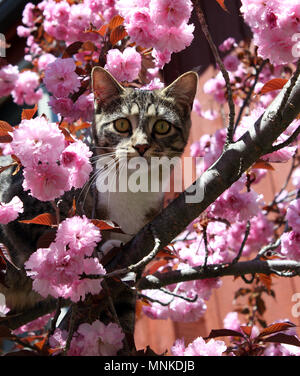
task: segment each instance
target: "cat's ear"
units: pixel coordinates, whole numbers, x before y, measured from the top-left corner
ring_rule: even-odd
[[[93,68],[91,75],[92,81],[92,89],[96,100],[99,105],[106,104],[108,103],[116,97],[123,93],[125,89],[123,87],[111,74],[102,67],[97,66]]]
[[[191,108],[192,108],[197,89],[198,77],[197,72],[190,71],[185,73],[179,77],[172,83],[168,86],[162,90],[162,94],[168,96],[172,96],[178,101],[183,101],[189,104]]]

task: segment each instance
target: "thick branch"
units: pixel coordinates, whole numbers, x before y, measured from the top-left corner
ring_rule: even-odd
[[[268,275],[273,273],[288,277],[291,276],[300,275],[300,262],[289,260],[263,260],[255,258],[253,260],[236,263],[232,263],[228,265],[219,265],[215,264],[206,266],[206,268],[198,267],[162,273],[158,273],[146,276],[140,280],[138,288],[142,290],[147,289],[157,289],[174,283],[220,277],[225,276],[242,276],[249,274],[263,273]],[[282,273],[287,271],[290,273]]]
[[[295,85],[291,91],[289,98],[282,111],[282,120],[278,121],[277,114],[287,89],[290,84],[290,80],[264,113],[237,142],[230,144],[217,161],[206,171],[202,175],[188,190],[182,193],[149,224],[144,227],[130,242],[125,245],[123,252],[119,254],[115,260],[105,267],[108,272],[113,270],[117,267],[127,267],[138,262],[151,252],[155,245],[151,228],[155,228],[158,236],[161,242],[161,248],[167,245],[179,234],[212,203],[242,175],[253,163],[267,152],[278,137],[296,117],[300,111],[300,78],[298,78]],[[191,193],[194,188],[198,193],[198,197]]]

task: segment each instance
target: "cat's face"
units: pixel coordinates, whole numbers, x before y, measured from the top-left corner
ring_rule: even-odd
[[[196,90],[198,77],[196,73],[189,72],[181,76],[168,87],[161,90],[149,91],[122,87],[109,73],[100,67],[95,67],[92,73],[93,91],[95,95],[95,110],[94,133],[98,154],[114,153],[118,157],[125,157],[129,158],[143,156],[148,160],[152,157],[161,157],[166,156],[170,158],[181,155],[187,142],[191,125],[190,118],[190,113]]]

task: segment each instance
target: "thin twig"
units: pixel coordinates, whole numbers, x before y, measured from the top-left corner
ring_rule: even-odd
[[[224,78],[226,84],[228,105],[229,105],[229,122],[227,130],[227,136],[224,148],[226,149],[229,145],[229,144],[233,143],[233,138],[235,115],[235,108],[233,98],[232,88],[231,87],[229,75],[225,67],[210,33],[206,22],[205,17],[200,5],[199,0],[193,0],[193,4],[195,9],[203,32],[208,42],[213,54],[216,61],[221,71]]]
[[[246,243],[250,232],[251,224],[249,220],[248,219],[245,232],[243,240],[240,247],[239,251],[237,255],[233,260],[232,262],[233,264],[238,262],[241,256]]]
[[[155,243],[154,247],[150,253],[142,259],[135,264],[131,265],[126,268],[116,270],[110,273],[104,274],[95,275],[93,274],[87,274],[83,273],[81,276],[81,279],[85,278],[94,279],[100,279],[116,277],[120,275],[126,274],[137,271],[137,270],[142,268],[148,264],[156,255],[160,249],[161,242],[157,235],[157,233],[153,226],[151,226],[151,230],[154,238],[154,243]]]
[[[239,112],[235,123],[234,130],[235,131],[240,121],[242,116],[245,109],[249,104],[249,102],[254,91],[254,90],[259,78],[259,75],[266,64],[268,60],[264,60],[256,71],[256,72],[253,84],[252,85],[248,92],[246,97],[243,102],[242,107],[241,107]]]
[[[207,227],[206,226],[202,226],[203,230],[203,237],[205,249],[205,258],[204,262],[203,267],[206,268],[209,254],[208,247],[207,231]]]
[[[174,298],[173,296],[169,302],[165,303],[153,298],[141,293],[138,293],[138,297],[149,301],[153,303],[157,303],[163,306],[169,306],[172,301],[174,300]]]
[[[283,142],[279,144],[272,146],[268,152],[268,154],[279,150],[285,147],[290,145],[291,143],[295,141],[297,137],[300,133],[300,126],[299,126],[290,137]]]
[[[198,299],[198,295],[197,294],[192,298],[186,297],[182,295],[178,294],[175,293],[168,290],[164,288],[162,288],[158,289],[166,294],[170,295],[174,297],[179,298],[188,302],[194,303],[192,302],[194,302]]]

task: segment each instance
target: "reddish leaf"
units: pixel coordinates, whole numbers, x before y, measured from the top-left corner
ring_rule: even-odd
[[[153,262],[153,264],[147,269],[146,273],[149,274],[153,274],[162,266],[166,265],[169,261],[165,259],[160,259],[160,260]]]
[[[18,270],[20,270],[20,268],[15,265],[11,258],[8,248],[2,243],[0,243],[0,257],[7,262],[8,262]]]
[[[4,121],[0,121],[0,143],[8,143],[12,141],[12,137],[10,136],[8,132],[13,132],[13,127],[8,123]]]
[[[31,120],[36,113],[38,109],[38,105],[37,104],[31,109],[24,109],[22,110],[22,114],[21,116],[22,120]]]
[[[117,15],[113,17],[110,21],[108,25],[111,30],[112,30],[119,26],[123,24],[124,20],[124,18],[118,15]]]
[[[252,166],[252,168],[268,170],[275,170],[273,166],[269,163],[263,160],[260,159],[256,161]]]
[[[260,338],[265,336],[268,335],[280,332],[296,326],[296,325],[290,322],[283,322],[279,323],[276,323],[269,326],[261,331],[257,338]]]
[[[93,219],[90,221],[101,230],[110,230],[120,228],[112,222],[113,221]]]
[[[162,250],[157,253],[156,257],[159,258],[166,258],[168,259],[173,258],[177,258],[177,256],[171,253],[170,250],[166,249],[164,250]]]
[[[142,312],[142,310],[143,306],[148,305],[148,306],[151,304],[145,302],[144,299],[142,300],[137,300],[136,302],[135,313],[137,318],[139,318]]]
[[[123,39],[123,38],[127,36],[127,33],[123,25],[119,25],[111,31],[110,37],[110,41],[112,45],[114,45],[119,41]]]
[[[300,347],[300,342],[298,338],[296,336],[292,335],[288,335],[284,333],[278,333],[276,334],[271,336],[263,339],[264,342],[266,342],[280,343],[296,346]]]
[[[282,89],[284,86],[288,81],[287,79],[280,78],[270,79],[267,83],[265,83],[260,92],[260,94],[265,94],[272,91]]]
[[[234,330],[228,329],[214,329],[210,332],[209,336],[204,338],[205,339],[207,339],[226,336],[240,337],[244,337],[243,334]]]
[[[54,215],[49,213],[44,213],[40,215],[39,215],[34,218],[30,220],[23,220],[19,221],[19,222],[27,224],[36,224],[50,226],[56,225],[56,219]]]
[[[271,275],[261,274],[263,273],[258,273],[258,275],[259,279],[262,283],[267,289],[269,291],[271,290],[272,280],[272,279]]]
[[[0,134],[2,134],[2,132],[8,133],[6,132],[13,132],[14,129],[8,122],[0,120]]]
[[[79,49],[82,47],[83,43],[84,42],[75,41],[77,42],[74,42],[66,48],[65,52],[63,53],[62,58],[67,58],[71,57],[75,54],[78,53]]]
[[[91,41],[87,41],[82,44],[82,49],[86,51],[95,51],[96,49],[95,45]]]
[[[106,33],[109,26],[107,23],[106,25],[102,25],[101,27],[97,32],[103,37]]]
[[[223,10],[228,12],[228,10],[225,5],[225,0],[216,0],[220,6],[221,6]]]
[[[72,143],[76,141],[74,139],[71,135],[68,130],[61,125],[60,124],[59,128],[62,132],[65,137],[65,140]]]
[[[249,337],[251,336],[252,330],[253,327],[251,326],[240,326],[240,327],[244,334],[245,334]]]

